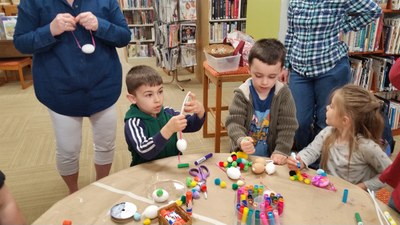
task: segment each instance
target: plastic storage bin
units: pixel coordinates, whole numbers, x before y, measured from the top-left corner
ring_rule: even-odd
[[[211,55],[204,51],[208,65],[218,72],[222,72],[233,71],[237,70],[239,67],[239,65],[241,54],[233,55],[234,56],[221,57],[217,58]]]

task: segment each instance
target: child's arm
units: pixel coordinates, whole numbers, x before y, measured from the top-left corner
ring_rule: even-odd
[[[125,137],[127,144],[143,158],[147,160],[154,159],[165,147],[169,139],[174,132],[172,131],[177,128],[173,125],[175,120],[183,120],[182,124],[186,124],[186,120],[183,115],[173,117],[158,133],[151,137],[146,136],[146,128],[139,118],[131,118],[125,121]],[[182,125],[182,127],[186,126],[186,125]]]
[[[359,146],[359,150],[362,150],[363,159],[373,173],[376,173],[376,175],[368,180],[365,180],[356,185],[362,187],[363,184],[367,188],[371,190],[377,190],[384,187],[384,183],[382,183],[379,179],[380,174],[389,166],[393,163],[383,150],[374,142],[372,146],[364,144]],[[368,172],[366,169],[362,171],[358,171],[360,174],[360,176]]]
[[[319,132],[319,133],[309,145],[300,151],[297,155],[297,160],[298,158],[301,164],[301,168],[307,167],[312,163],[316,161],[320,156],[322,151],[323,145],[323,143],[326,137],[331,134],[332,130],[332,127],[328,126]],[[289,167],[289,163],[288,161],[288,165]]]
[[[232,102],[229,107],[229,114],[227,117],[225,124],[228,134],[234,144],[233,149],[241,149],[241,143],[243,139],[247,137],[248,128],[246,127],[247,119],[247,114],[253,112],[253,110],[248,108],[249,103],[244,96],[242,92],[235,90],[234,95]]]
[[[277,117],[278,124],[271,124],[271,126],[276,125],[276,144],[274,149],[272,149],[274,158],[274,162],[278,164],[284,164],[282,161],[286,159],[286,156],[290,156],[291,151],[293,145],[294,137],[296,131],[298,127],[298,123],[296,117],[296,109],[293,97],[288,87],[284,86],[278,93],[277,98],[277,102],[274,104],[279,104],[272,107],[278,108],[278,115],[271,115],[271,117]],[[278,157],[276,153],[281,154]],[[275,112],[277,110],[272,110]]]

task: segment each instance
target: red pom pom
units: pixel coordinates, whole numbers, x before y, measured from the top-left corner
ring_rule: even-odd
[[[220,167],[224,167],[224,162],[220,161],[219,164]]]
[[[233,161],[236,161],[237,160],[237,156],[235,155],[230,156],[232,157]]]
[[[244,164],[242,163],[239,164],[240,169],[244,169]]]

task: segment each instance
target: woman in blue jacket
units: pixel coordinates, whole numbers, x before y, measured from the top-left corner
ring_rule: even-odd
[[[47,107],[52,120],[56,138],[56,153],[57,169],[69,188],[69,192],[72,193],[78,190],[79,157],[82,141],[82,121],[84,117],[88,117],[92,125],[94,146],[94,162],[96,170],[96,180],[108,175],[112,164],[115,146],[117,115],[116,109],[114,105],[121,93],[122,77],[122,68],[115,48],[127,45],[130,40],[130,30],[116,0],[91,1],[81,0],[30,0],[21,2],[18,8],[18,17],[14,37],[14,43],[17,49],[23,53],[33,54],[33,76],[35,93],[39,101]]]

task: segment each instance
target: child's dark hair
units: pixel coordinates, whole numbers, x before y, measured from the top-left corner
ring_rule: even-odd
[[[372,93],[359,86],[351,84],[347,84],[341,88],[335,90],[331,95],[330,102],[335,95],[336,106],[340,117],[347,116],[352,120],[352,124],[349,136],[350,136],[349,143],[350,152],[349,156],[349,160],[354,149],[358,148],[358,143],[359,135],[367,139],[370,139],[379,144],[381,139],[384,127],[384,122],[381,110],[382,104]],[[321,165],[323,169],[326,169],[330,148],[338,138],[340,134],[337,129],[334,129],[332,134],[328,136],[324,142],[321,158]]]
[[[252,47],[249,54],[249,58],[248,61],[250,66],[255,58],[269,65],[275,65],[279,62],[280,62],[282,67],[283,67],[286,55],[286,50],[283,44],[278,40],[273,38],[268,38],[270,39],[261,39],[256,42]]]
[[[135,94],[135,92],[140,86],[145,85],[152,86],[161,85],[163,82],[162,78],[156,70],[149,66],[144,65],[140,65],[138,66],[132,67],[129,71],[126,76],[126,81],[125,79],[127,89],[129,94]]]

